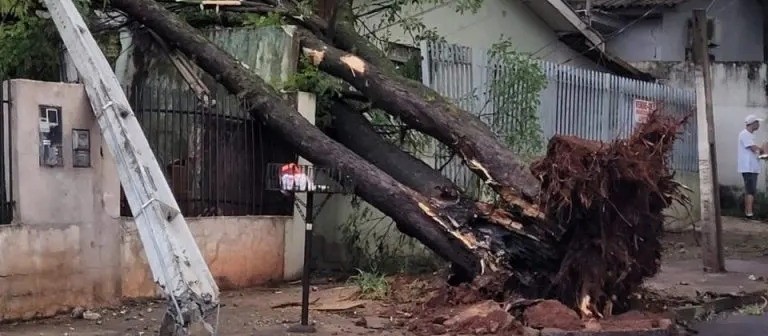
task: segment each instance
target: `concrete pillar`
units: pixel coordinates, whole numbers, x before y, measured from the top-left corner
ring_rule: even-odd
[[[284,280],[289,281],[295,280],[301,277],[304,260],[303,261],[305,223],[304,218],[295,206],[294,208],[293,221],[285,228],[284,245],[284,269],[283,267]],[[316,106],[316,98],[314,94],[305,92],[299,92],[296,96],[296,105],[298,112],[302,114],[310,123],[315,124]],[[306,204],[306,193],[296,193],[297,204]],[[312,163],[300,156],[298,164],[309,165]],[[303,211],[306,213],[306,209],[301,205]]]

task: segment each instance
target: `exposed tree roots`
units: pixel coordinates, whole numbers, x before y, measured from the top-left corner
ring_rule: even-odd
[[[659,268],[663,212],[674,200],[685,201],[680,187],[673,179],[668,157],[683,121],[655,113],[627,139],[604,144],[561,135],[551,140],[545,157],[529,169],[477,118],[454,105],[422,85],[393,75],[384,62],[373,62],[370,53],[353,54],[350,45],[319,36],[323,25],[317,20],[303,23],[310,26],[298,31],[303,53],[324,72],[346,81],[379,108],[452,148],[475,174],[482,178],[503,200],[501,204],[478,203],[435,170],[378,137],[365,119],[338,101],[335,107],[335,140],[308,122],[275,90],[229,54],[200,35],[198,31],[153,0],[113,0],[109,3],[134,18],[187,56],[240,99],[241,106],[294,147],[299,154],[317,164],[338,168],[356,180],[356,194],[396,221],[399,230],[417,239],[453,265],[463,281],[477,278],[474,284],[494,299],[511,291],[531,298],[554,298],[579,310],[584,317],[608,315]],[[349,29],[339,29],[340,36],[353,37]]]
[[[644,279],[657,273],[660,265],[661,249],[660,239],[663,231],[664,209],[670,206],[673,201],[688,202],[679,184],[674,181],[669,158],[673,144],[686,119],[679,120],[656,113],[645,123],[640,125],[629,138],[608,143],[600,143],[567,136],[557,136],[550,141],[546,157],[532,165],[532,171],[542,182],[542,206],[550,220],[557,221],[569,229],[560,244],[563,249],[559,269],[551,278],[550,285],[540,294],[558,299],[579,310],[583,317],[611,315],[614,306],[623,306],[630,295],[638,289]]]

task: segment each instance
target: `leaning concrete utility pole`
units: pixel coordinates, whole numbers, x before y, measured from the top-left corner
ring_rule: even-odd
[[[217,317],[219,305],[219,290],[198,248],[159,165],[114,73],[76,8],[72,0],[44,0],[84,85],[105,142],[117,163],[117,170],[133,215],[155,282],[159,285],[169,302],[169,308],[160,335],[187,335],[191,326],[200,322],[210,334],[215,334],[215,328],[205,320],[209,316]]]
[[[699,165],[701,196],[702,240],[703,244],[703,262],[705,271],[712,272],[725,272],[722,239],[722,226],[720,212],[719,187],[717,172],[717,160],[716,156],[712,96],[712,84],[707,35],[707,19],[705,10],[698,9],[693,11],[693,52],[695,64],[695,70],[697,102],[697,120]]]

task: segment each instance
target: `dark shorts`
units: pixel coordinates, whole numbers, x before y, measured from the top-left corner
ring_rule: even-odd
[[[757,190],[757,183],[758,173],[742,173],[743,181],[744,179],[745,189],[745,193],[748,195],[755,195]]]

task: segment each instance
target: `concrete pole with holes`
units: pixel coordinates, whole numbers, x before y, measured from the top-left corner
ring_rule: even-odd
[[[61,37],[84,85],[104,139],[116,162],[116,167],[128,201],[155,281],[160,287],[169,304],[168,311],[161,327],[161,335],[188,335],[190,327],[203,327],[211,334],[215,334],[216,321],[206,322],[205,317],[210,316],[216,319],[219,306],[219,290],[210,271],[199,250],[160,167],[115,75],[72,0],[44,0]]]
[[[712,84],[707,34],[707,19],[705,10],[699,9],[693,11],[693,50],[695,65],[695,70],[697,102],[697,122],[699,165],[701,196],[702,237],[704,270],[708,272],[725,272],[722,239],[722,226],[720,210],[719,187],[717,172],[717,159],[716,155],[712,97]]]

